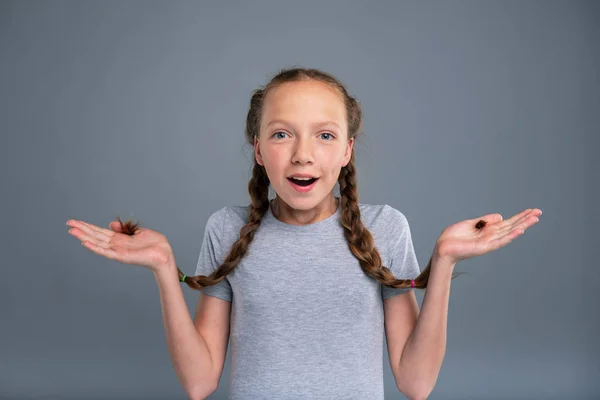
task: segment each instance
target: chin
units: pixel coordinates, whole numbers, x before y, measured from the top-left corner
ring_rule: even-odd
[[[328,195],[325,195],[314,193],[302,195],[303,194],[287,193],[282,196],[278,194],[278,197],[284,202],[292,208],[298,210],[310,210],[318,206]]]
[[[309,210],[315,207],[319,202],[319,201],[312,196],[304,196],[304,197],[292,194],[285,196],[279,196],[281,200],[291,207],[297,210]]]

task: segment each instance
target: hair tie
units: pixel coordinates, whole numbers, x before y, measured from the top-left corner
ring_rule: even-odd
[[[411,287],[415,287],[415,283],[414,280],[411,280]]]
[[[184,281],[186,277],[186,275],[184,274],[181,280],[181,282],[185,282]]]

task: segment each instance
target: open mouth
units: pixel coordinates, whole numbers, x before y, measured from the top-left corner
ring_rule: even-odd
[[[304,187],[309,186],[315,182],[319,178],[297,178],[289,177],[288,180],[296,185]]]

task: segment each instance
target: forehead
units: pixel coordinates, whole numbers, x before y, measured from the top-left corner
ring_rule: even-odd
[[[260,126],[264,126],[274,119],[285,120],[291,123],[310,123],[330,120],[335,122],[341,126],[345,126],[345,107],[342,96],[336,89],[325,83],[314,80],[287,82],[270,89],[263,103],[263,113]]]

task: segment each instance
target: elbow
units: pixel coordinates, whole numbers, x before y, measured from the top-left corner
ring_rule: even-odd
[[[414,384],[410,387],[405,387],[398,385],[398,390],[410,400],[426,400],[431,393],[433,389],[433,385],[416,385]]]
[[[400,392],[402,393],[410,400],[426,400],[428,397],[430,393],[431,392],[424,392],[420,394],[413,394],[404,392]]]
[[[203,400],[207,398],[217,389],[217,385],[211,384],[206,383],[208,382],[203,382],[202,384],[198,384],[186,390],[187,397],[191,400]]]

